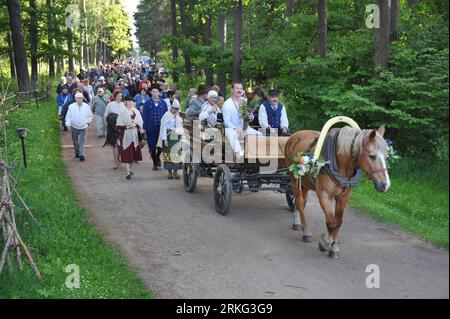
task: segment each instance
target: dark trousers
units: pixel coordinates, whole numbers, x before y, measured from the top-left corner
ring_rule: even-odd
[[[149,149],[154,165],[155,166],[159,166],[161,165],[161,161],[160,156],[163,150],[157,147],[157,143],[159,138],[160,126],[156,127],[152,130],[148,130],[146,133],[147,137],[147,141]]]
[[[73,144],[76,156],[84,156],[84,148],[86,140],[86,129],[78,129],[71,127],[71,132]]]

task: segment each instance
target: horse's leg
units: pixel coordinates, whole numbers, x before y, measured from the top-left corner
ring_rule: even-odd
[[[299,184],[297,180],[294,176],[291,175],[291,182],[292,190],[295,196],[295,201],[297,208],[293,213],[293,230],[299,231],[301,227],[299,208],[298,210],[299,205],[298,203],[302,200],[301,196],[302,196],[301,192],[299,189]]]
[[[327,191],[322,190],[318,190],[317,193],[321,207],[324,212],[326,220],[326,226],[328,231],[326,234],[322,234],[319,243],[319,249],[322,251],[330,251],[334,244],[333,235],[333,231],[337,228],[337,223],[333,213],[332,204],[332,196],[328,195]]]
[[[303,234],[303,242],[312,242],[312,236],[309,230],[304,211],[305,209],[308,191],[310,190],[305,187],[299,186],[299,182],[294,178],[296,177],[291,176],[291,183],[293,191],[295,195],[295,200],[297,209],[293,213],[294,220],[293,225],[293,229],[298,231],[301,227]]]
[[[331,249],[329,252],[329,256],[336,259],[340,259],[340,250],[338,246],[338,236],[341,226],[343,222],[343,218],[344,212],[348,202],[351,192],[351,188],[340,196],[336,197],[335,212],[336,228],[334,229],[332,234],[333,240],[333,244]]]
[[[305,211],[309,189],[305,187],[301,189],[301,194],[302,202],[298,205],[297,206],[299,213],[300,211],[300,216],[303,234],[303,241],[308,243],[313,241],[312,240],[312,235],[309,229],[308,224],[306,220]]]

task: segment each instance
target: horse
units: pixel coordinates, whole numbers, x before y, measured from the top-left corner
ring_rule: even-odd
[[[291,172],[290,176],[292,189],[295,195],[296,209],[294,213],[294,222],[293,226],[295,230],[303,230],[303,242],[312,242],[312,236],[305,215],[305,209],[308,193],[311,189],[316,192],[322,209],[325,214],[327,233],[321,235],[318,248],[323,252],[328,252],[329,258],[340,259],[340,250],[338,246],[338,234],[343,221],[344,211],[352,193],[352,187],[343,188],[330,174],[322,171],[314,178],[308,174],[297,180]],[[347,126],[341,129],[337,139],[336,148],[336,161],[338,165],[340,175],[350,178],[354,175],[357,168],[361,168],[373,183],[377,192],[383,193],[388,191],[391,184],[386,163],[388,146],[384,138],[385,126],[381,125],[377,130],[363,130],[351,128]],[[285,154],[290,166],[294,159],[299,152],[314,152],[314,143],[319,136],[320,132],[308,130],[295,132],[288,140],[285,147]],[[333,213],[332,200],[335,199],[335,208]]]

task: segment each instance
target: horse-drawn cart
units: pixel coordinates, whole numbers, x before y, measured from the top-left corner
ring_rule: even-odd
[[[189,154],[185,155],[183,166],[183,183],[185,191],[193,193],[196,187],[198,177],[208,177],[213,178],[213,195],[215,208],[218,213],[223,215],[227,214],[231,206],[233,192],[239,194],[247,191],[256,192],[266,191],[277,192],[285,194],[290,211],[295,211],[295,198],[291,188],[291,182],[284,154],[284,147],[289,137],[265,136],[246,136],[241,143],[244,150],[244,158],[237,159],[225,135],[225,129],[222,123],[212,128],[208,128],[206,124],[199,121],[195,118],[189,118],[182,114],[186,138],[184,142]],[[204,159],[206,154],[209,160]]]

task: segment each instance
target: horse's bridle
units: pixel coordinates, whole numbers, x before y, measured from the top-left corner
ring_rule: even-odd
[[[374,169],[368,155],[366,154],[360,154],[357,159],[358,163],[359,163],[363,162],[366,163],[369,168],[367,171],[365,170],[369,178],[369,179],[373,179],[373,175],[376,173],[384,173],[388,170],[386,168],[382,168]]]
[[[362,153],[357,156],[356,160],[358,165],[360,169],[361,168],[359,164],[360,163],[365,163],[369,169],[368,170],[364,170],[367,174],[369,179],[372,180],[375,173],[384,173],[388,170],[385,168],[374,169],[368,155],[364,153]],[[357,138],[362,132],[356,133],[352,143],[352,154],[353,152],[354,144]]]

